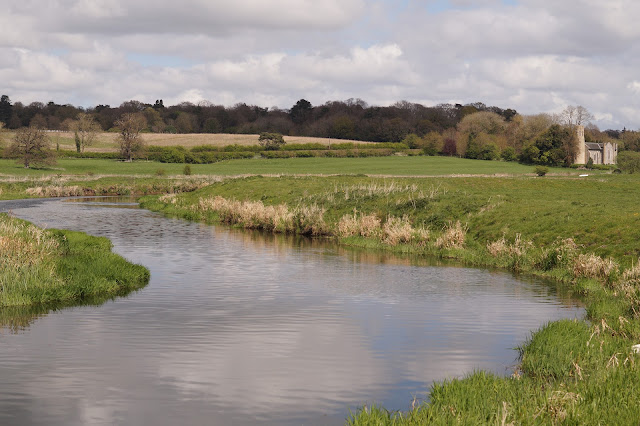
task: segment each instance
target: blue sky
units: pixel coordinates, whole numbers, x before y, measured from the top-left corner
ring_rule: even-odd
[[[358,97],[373,105],[387,105],[403,99],[424,104],[482,102],[531,114],[560,111],[568,105],[582,105],[594,113],[601,128],[640,128],[640,27],[636,22],[640,12],[640,3],[629,0],[574,0],[561,2],[549,0],[269,0],[204,1],[188,0],[179,3],[160,0],[51,0],[34,7],[29,1],[5,0],[0,7],[0,76],[4,91],[14,102],[51,101],[87,106],[119,103],[132,99],[149,102],[162,98],[168,104],[184,101],[230,105],[239,102],[287,109],[302,97],[315,104]]]

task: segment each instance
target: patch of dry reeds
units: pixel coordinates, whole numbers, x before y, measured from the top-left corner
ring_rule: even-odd
[[[505,256],[514,256],[519,257],[524,255],[529,249],[533,247],[533,243],[522,239],[520,234],[517,234],[513,243],[509,243],[504,236],[499,240],[487,244],[487,249],[493,257]]]
[[[409,243],[412,241],[414,232],[409,220],[406,216],[399,218],[390,216],[384,224],[382,229],[383,231],[382,241],[390,245],[396,245],[400,243]]]
[[[213,211],[217,212],[222,222],[229,224],[237,224],[247,229],[260,229],[272,232],[295,233],[306,235],[324,235],[328,233],[328,228],[324,220],[325,209],[315,205],[298,207],[290,210],[286,204],[282,204],[274,206],[266,205],[259,201],[246,201],[228,200],[221,196],[212,197],[199,199],[198,209],[202,211]]]
[[[174,193],[170,194],[166,194],[158,198],[159,201],[167,204],[171,204],[175,205],[177,202],[177,195]]]
[[[637,263],[629,269],[625,270],[622,275],[621,282],[634,286],[640,286],[640,258]]]
[[[459,249],[464,247],[467,229],[461,225],[461,221],[457,221],[456,223],[448,225],[441,236],[437,238],[436,243],[436,247],[443,249]]]
[[[610,258],[605,259],[593,254],[579,254],[573,261],[573,274],[577,277],[591,278],[608,280],[612,273],[618,269],[619,265]]]
[[[28,188],[24,191],[31,196],[48,198],[53,197],[59,197],[80,196],[85,194],[82,188],[78,186],[64,186],[60,185],[58,186],[51,185],[47,186],[41,186]]]
[[[42,263],[56,253],[60,244],[41,228],[4,216],[0,216],[0,264],[2,268],[19,269],[26,266]]]
[[[342,237],[356,236],[369,237],[374,237],[380,234],[381,230],[381,220],[374,214],[367,214],[359,213],[355,212],[351,215],[344,215],[338,223],[338,235]]]
[[[407,216],[401,218],[389,216],[383,225],[381,221],[375,214],[366,214],[354,212],[352,215],[344,215],[337,224],[337,234],[342,237],[359,236],[370,238],[379,238],[384,244],[394,245],[414,242],[423,243],[429,240],[430,235],[428,230],[422,227],[414,228]]]

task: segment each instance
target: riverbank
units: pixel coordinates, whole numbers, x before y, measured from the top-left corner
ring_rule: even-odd
[[[500,178],[464,177],[407,179],[346,176],[229,179],[190,193],[144,198],[141,206],[173,216],[274,232],[286,232],[333,238],[342,244],[458,259],[469,266],[505,268],[514,272],[552,278],[584,299],[589,322],[560,321],[546,325],[521,346],[521,367],[508,379],[481,372],[432,386],[429,403],[421,404],[406,413],[390,413],[381,408],[363,408],[348,421],[352,424],[453,423],[555,423],[563,421],[585,424],[620,424],[640,417],[639,360],[631,347],[640,342],[638,242],[640,202],[633,195],[638,184],[636,177],[605,175],[589,180],[569,177],[555,178],[505,177]]]
[[[108,239],[89,236],[83,233],[63,230],[44,230],[24,221],[0,213],[0,308],[19,306],[55,304],[66,304],[122,295],[145,286],[149,280],[149,271],[142,266],[129,263],[123,258],[111,252],[111,244]]]

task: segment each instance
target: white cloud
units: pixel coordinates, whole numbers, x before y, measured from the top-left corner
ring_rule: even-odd
[[[452,0],[449,7],[434,14],[422,1],[309,0],[239,1],[235,2],[188,0],[178,3],[161,0],[49,0],[7,0],[0,13],[0,73],[5,91],[13,100],[92,104],[104,103],[117,104],[138,95],[142,101],[207,99],[215,103],[243,102],[287,108],[303,96],[314,104],[357,96],[373,104],[387,104],[400,100],[442,102],[482,102],[528,113],[544,112],[557,107],[559,101],[583,105],[599,114],[601,126],[640,127],[640,119],[624,111],[640,108],[640,89],[635,71],[640,65],[640,28],[634,20],[640,15],[640,3],[629,0],[560,2],[548,0],[520,0],[510,7],[497,0]]]

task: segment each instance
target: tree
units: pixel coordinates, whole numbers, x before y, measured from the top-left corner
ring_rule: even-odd
[[[95,120],[92,115],[84,113],[80,113],[74,121],[69,124],[70,130],[74,132],[74,136],[77,152],[84,152],[85,147],[92,145],[95,141],[100,130],[100,126]]]
[[[7,95],[2,95],[0,98],[0,122],[2,122],[6,125],[8,125],[12,116],[12,107],[10,99]]]
[[[301,124],[305,122],[311,115],[312,111],[312,104],[308,101],[304,99],[300,99],[291,109],[289,114],[292,121],[296,124]]]
[[[447,137],[444,141],[444,143],[442,151],[443,154],[449,156],[453,156],[457,155],[457,148],[455,139],[451,137]]]
[[[50,142],[48,136],[44,130],[36,127],[18,129],[14,137],[13,142],[8,149],[8,155],[13,158],[17,158],[19,163],[23,164],[26,169],[33,165],[50,165],[55,164],[55,152],[50,149]]]
[[[581,106],[573,106],[569,105],[559,115],[557,118],[560,124],[568,125],[572,129],[578,125],[587,125],[591,120],[595,119],[594,115],[589,112],[585,107]]]
[[[278,133],[272,133],[262,132],[259,137],[259,144],[266,150],[276,150],[280,149],[280,147],[286,143],[282,135]]]
[[[127,161],[132,161],[133,157],[141,152],[144,146],[144,145],[140,132],[147,126],[145,117],[140,113],[124,113],[115,123],[119,130],[118,142],[119,142],[121,156]]]

